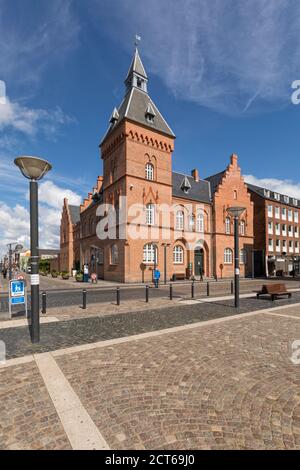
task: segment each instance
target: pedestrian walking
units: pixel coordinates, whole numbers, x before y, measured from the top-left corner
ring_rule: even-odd
[[[161,275],[159,270],[157,269],[155,269],[154,272],[154,282],[155,288],[158,288],[160,278],[160,274]]]

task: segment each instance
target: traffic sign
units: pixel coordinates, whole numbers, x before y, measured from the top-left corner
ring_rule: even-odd
[[[9,291],[9,307],[10,319],[12,315],[12,309],[13,305],[16,305],[25,304],[25,308],[26,316],[27,317],[28,310],[27,309],[27,301],[26,282],[24,279],[16,279],[10,280]]]

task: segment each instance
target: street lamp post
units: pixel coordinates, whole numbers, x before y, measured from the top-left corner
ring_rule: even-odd
[[[167,282],[167,247],[171,245],[167,243],[164,243],[162,244],[164,248],[164,283],[166,286]]]
[[[38,217],[38,185],[37,181],[41,179],[52,168],[51,164],[44,160],[37,157],[25,156],[20,156],[13,161],[19,168],[23,175],[30,180],[30,229],[31,269],[31,339],[33,343],[39,342],[40,338],[39,300],[39,264]]]
[[[235,308],[239,308],[239,276],[240,272],[239,267],[239,218],[244,211],[245,211],[245,207],[229,207],[227,210],[228,214],[234,218],[234,281],[234,285],[235,289],[234,290]]]

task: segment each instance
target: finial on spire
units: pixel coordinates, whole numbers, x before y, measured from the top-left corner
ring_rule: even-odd
[[[134,42],[136,49],[138,45],[141,40],[141,36],[140,36],[136,34],[135,37],[135,42]]]

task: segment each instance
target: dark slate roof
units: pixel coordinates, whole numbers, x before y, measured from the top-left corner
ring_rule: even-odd
[[[71,219],[72,224],[75,224],[80,221],[80,206],[69,205],[69,208]]]
[[[225,170],[223,171],[209,177],[208,177],[204,179],[210,183],[211,190],[211,194],[214,194],[216,191],[225,173]]]
[[[174,197],[178,197],[186,199],[189,199],[201,202],[211,203],[211,199],[210,188],[209,182],[200,179],[197,183],[192,176],[187,176],[187,175],[175,172],[172,172],[172,187],[173,185],[172,194]],[[191,187],[186,194],[182,188],[182,184],[184,181],[187,177]]]
[[[135,52],[135,53],[131,64],[126,77],[125,82],[133,73],[134,72],[145,78],[147,78],[147,75],[143,65],[141,59],[139,55],[138,49],[136,47]]]
[[[254,185],[250,184],[246,182],[246,184],[249,190],[257,194],[263,198],[269,200],[280,203],[288,205],[294,207],[300,207],[300,200],[297,199],[286,195],[281,194],[271,190]],[[275,194],[279,194],[280,195],[280,199],[275,199]],[[284,197],[289,197],[289,202],[284,201]],[[297,204],[294,204],[294,200],[297,201]],[[268,191],[269,193],[266,192]]]
[[[105,140],[105,139],[118,125],[124,118],[126,118],[168,135],[175,137],[175,135],[169,126],[166,122],[151,98],[146,92],[135,87],[132,87],[130,91],[126,95],[118,109],[119,119],[111,123],[101,143]],[[146,112],[149,104],[151,106],[155,114],[153,123],[148,121],[146,118]]]

